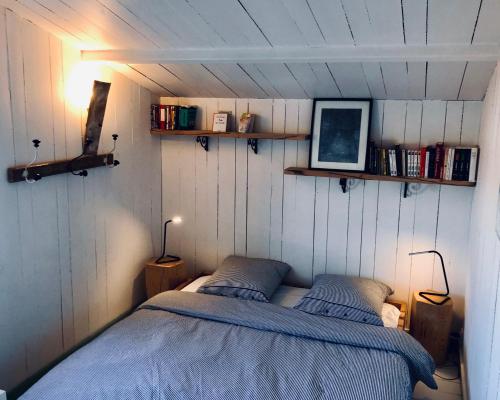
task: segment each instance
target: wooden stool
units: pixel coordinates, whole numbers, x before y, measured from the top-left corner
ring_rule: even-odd
[[[448,343],[451,327],[453,312],[453,303],[451,299],[442,305],[436,305],[419,296],[418,292],[414,292],[412,302],[412,306],[410,320],[410,332],[413,337],[420,342],[423,346],[431,355],[437,365],[445,364],[447,356]],[[437,302],[443,299],[439,297],[428,296]]]
[[[153,258],[146,263],[145,271],[146,289],[148,299],[162,292],[174,289],[188,279],[188,270],[183,260],[173,261],[168,263],[160,264],[156,263],[156,258]]]

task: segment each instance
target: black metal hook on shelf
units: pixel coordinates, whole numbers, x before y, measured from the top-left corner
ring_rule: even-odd
[[[27,184],[28,183],[34,183],[42,179],[41,175],[37,173],[33,173],[30,177],[30,173],[29,169],[38,159],[38,150],[40,146],[41,142],[39,139],[33,139],[32,141],[34,148],[34,157],[32,161],[28,164],[26,166],[22,174],[23,177]]]
[[[343,193],[346,193],[347,191],[347,178],[340,178],[339,180],[339,184],[341,187]]]
[[[254,153],[257,154],[258,152],[258,139],[254,138],[250,138],[248,139],[247,140],[247,145],[250,146]]]
[[[93,141],[92,139],[88,138],[86,138],[83,152],[78,156],[69,161],[68,166],[68,168],[72,175],[76,176],[87,177],[88,175],[88,171],[84,169],[78,172],[75,172],[73,166],[74,162],[75,162],[85,156],[85,151],[88,147]]]
[[[199,142],[201,146],[205,151],[209,151],[208,150],[209,139],[208,136],[198,136],[196,137],[196,141],[198,144]]]

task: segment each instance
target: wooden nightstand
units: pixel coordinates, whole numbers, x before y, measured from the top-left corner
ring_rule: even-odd
[[[418,292],[414,292],[412,304],[410,323],[410,332],[413,337],[418,340],[431,355],[437,365],[441,365],[447,360],[448,342],[451,328],[453,313],[453,303],[452,298],[442,305],[435,305],[419,295]],[[436,297],[432,299],[436,301],[441,301],[442,297]]]
[[[146,263],[145,270],[146,290],[148,299],[162,292],[175,289],[188,280],[188,271],[185,263],[181,260],[163,264],[156,263],[156,258],[152,258]]]

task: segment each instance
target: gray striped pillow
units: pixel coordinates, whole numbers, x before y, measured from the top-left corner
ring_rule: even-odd
[[[251,258],[236,256],[229,256],[223,262],[213,275],[197,290],[200,293],[211,294],[266,302],[267,303],[290,269],[289,265],[283,262],[265,259]]]
[[[392,289],[383,283],[371,279],[348,276],[323,274],[316,276],[313,287],[294,308],[313,314],[334,317],[375,325],[383,326],[381,315],[382,307],[387,297],[393,293]]]

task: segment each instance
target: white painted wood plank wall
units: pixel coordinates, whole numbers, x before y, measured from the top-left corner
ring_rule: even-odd
[[[164,218],[179,214],[186,222],[183,226],[170,229],[169,251],[186,258],[194,272],[213,271],[226,256],[233,253],[255,257],[269,257],[286,261],[293,266],[292,281],[307,286],[311,284],[314,275],[327,272],[371,277],[383,280],[395,289],[394,298],[410,301],[412,290],[443,287],[440,271],[433,257],[422,256],[410,258],[407,252],[437,247],[444,255],[458,319],[462,319],[467,265],[468,234],[472,189],[423,185],[419,192],[404,200],[402,184],[387,182],[357,181],[347,194],[342,194],[337,179],[302,177],[283,175],[283,167],[308,165],[308,142],[259,141],[259,153],[255,156],[243,140],[210,138],[209,152],[205,153],[192,137],[162,140],[163,178],[163,208]],[[452,144],[476,144],[482,103],[455,101],[387,101],[374,102],[372,121],[372,135],[376,142],[386,145],[400,143],[414,148],[444,140]],[[210,128],[212,112],[219,110],[236,111],[236,116],[247,109],[259,115],[257,125],[264,131],[309,133],[312,108],[311,100],[285,100],[162,98],[164,104],[194,104],[200,106],[199,127]]]
[[[86,179],[69,175],[50,177],[32,185],[24,183],[10,184],[3,177],[0,186],[0,387],[10,389],[144,298],[144,286],[142,274],[143,261],[158,251],[160,239],[161,197],[161,158],[159,141],[149,135],[150,92],[109,69],[102,70],[112,83],[101,139],[101,152],[111,149],[111,133],[119,133],[117,157],[122,163],[117,169],[91,169]],[[33,153],[31,141],[34,137],[41,139],[40,160],[67,159],[81,153],[81,134],[86,118],[64,94],[72,72],[79,61],[79,52],[0,6],[0,169],[3,173],[9,166],[30,162]]]
[[[482,148],[478,179],[478,185],[474,196],[471,217],[471,268],[468,275],[466,304],[465,349],[470,399],[500,400],[500,235],[499,231],[500,163],[500,88],[499,69],[498,65],[490,83],[485,100],[479,142]]]

